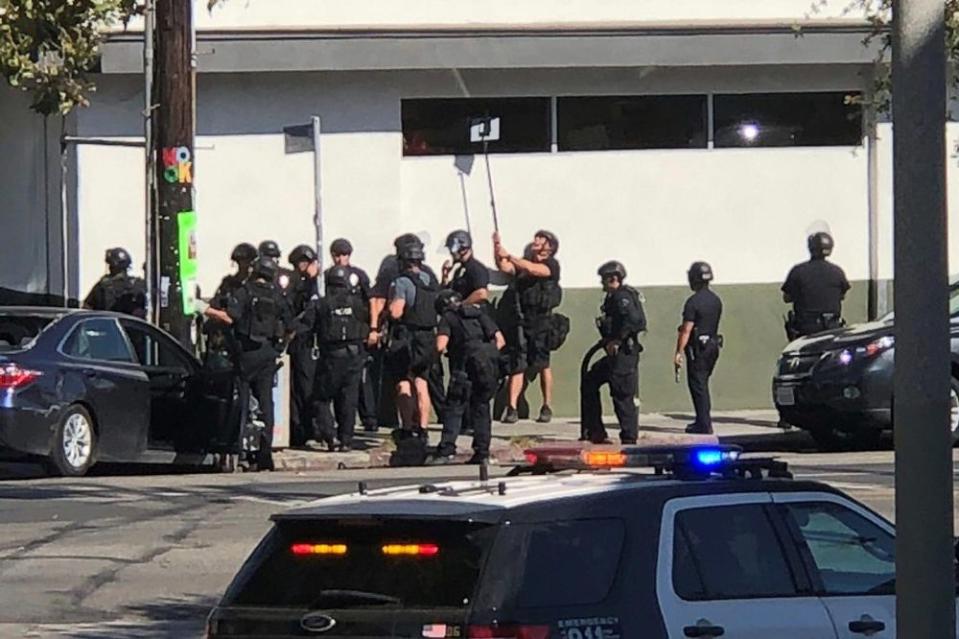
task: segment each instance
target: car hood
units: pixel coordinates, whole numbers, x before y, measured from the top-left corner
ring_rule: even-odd
[[[783,353],[800,354],[813,354],[866,344],[880,338],[893,335],[894,331],[894,323],[890,320],[858,324],[801,338],[792,342],[784,349]]]

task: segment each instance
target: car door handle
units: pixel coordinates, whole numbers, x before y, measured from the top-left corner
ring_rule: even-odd
[[[95,377],[96,373],[96,371],[92,369],[86,368],[87,369],[82,369],[82,374],[87,377]]]
[[[707,620],[699,620],[696,625],[686,626],[683,631],[685,636],[691,638],[703,638],[705,639],[721,637],[725,634],[724,627],[713,625]]]
[[[873,619],[867,615],[863,615],[862,619],[855,621],[851,621],[848,625],[850,632],[857,634],[862,634],[867,636],[884,631],[887,625],[881,621]]]

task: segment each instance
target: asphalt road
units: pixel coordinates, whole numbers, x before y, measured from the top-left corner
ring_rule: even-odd
[[[372,488],[449,477],[473,477],[475,468],[450,467],[434,469],[343,471],[310,474],[210,475],[155,473],[144,476],[116,475],[71,480],[51,479],[0,482],[0,603],[0,638],[144,639],[202,637],[204,618],[249,552],[267,529],[270,514],[324,496],[355,490],[357,480],[366,479]],[[784,456],[798,475],[834,484],[892,519],[894,512],[892,452],[881,451],[851,454],[793,454]]]

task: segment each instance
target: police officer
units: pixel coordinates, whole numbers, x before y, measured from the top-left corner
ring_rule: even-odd
[[[317,424],[320,437],[332,451],[335,445],[334,436],[339,440],[339,451],[350,451],[352,447],[360,382],[366,358],[365,343],[370,332],[368,303],[358,288],[350,284],[350,271],[344,266],[334,266],[326,272],[326,296],[317,300],[308,313],[306,323],[311,326],[320,348],[320,360],[318,366],[315,391]]]
[[[390,319],[390,348],[388,354],[388,365],[397,383],[397,403],[404,430],[424,440],[432,406],[430,396],[428,378],[431,369],[437,359],[435,349],[435,331],[437,324],[435,305],[440,286],[432,272],[423,265],[425,257],[423,243],[414,237],[415,241],[408,240],[399,244],[397,255],[401,272],[391,284],[388,310]]]
[[[828,233],[818,232],[808,237],[807,243],[810,254],[810,260],[792,267],[782,288],[784,302],[793,304],[793,310],[787,318],[786,327],[787,338],[791,341],[803,336],[844,326],[842,318],[842,301],[851,287],[842,268],[827,261],[834,248],[833,238]]]
[[[238,345],[239,370],[258,403],[266,429],[262,433],[255,465],[258,470],[273,470],[272,448],[274,421],[274,409],[272,392],[278,357],[281,352],[285,334],[293,324],[287,301],[276,283],[277,267],[272,258],[260,256],[254,264],[250,278],[231,296],[227,311]]]
[[[596,321],[606,356],[592,366],[584,377],[581,391],[582,425],[590,441],[594,443],[604,443],[608,441],[605,427],[602,421],[602,411],[599,389],[604,384],[608,384],[614,407],[620,426],[620,439],[623,444],[636,444],[638,435],[638,411],[634,400],[638,392],[638,374],[639,356],[642,350],[638,334],[646,330],[647,324],[641,296],[637,290],[625,284],[626,270],[623,264],[617,261],[609,261],[599,267],[598,272],[606,296],[601,308],[603,316]]]
[[[526,380],[540,374],[543,403],[536,422],[547,423],[552,419],[552,401],[553,379],[550,363],[550,318],[553,311],[561,303],[560,266],[555,257],[559,248],[558,238],[547,230],[538,230],[529,249],[529,257],[512,255],[502,246],[498,232],[494,236],[494,253],[499,271],[515,276],[509,294],[503,296],[508,302],[502,306],[508,311],[499,315],[506,337],[511,373],[509,384],[508,406],[502,423],[514,423],[519,420],[517,408]]]
[[[251,272],[253,263],[258,257],[256,248],[248,243],[242,243],[233,248],[231,259],[236,265],[236,272],[226,275],[221,281],[210,301],[209,307],[204,311],[204,316],[210,320],[204,327],[208,342],[207,357],[216,354],[222,357],[232,357],[232,349],[230,345],[232,336],[225,329],[230,322],[227,312],[228,303],[234,292],[246,282]]]
[[[694,294],[688,298],[683,309],[674,359],[677,375],[684,363],[684,357],[688,360],[687,381],[696,415],[696,421],[686,428],[687,433],[709,434],[713,432],[710,412],[711,408],[709,381],[719,356],[723,338],[719,334],[719,327],[722,310],[722,300],[709,288],[714,276],[710,265],[705,262],[694,262],[688,272],[688,282]]]
[[[469,412],[473,429],[473,455],[468,463],[479,464],[488,460],[491,437],[491,422],[490,403],[497,389],[499,376],[499,352],[505,344],[505,338],[489,315],[477,305],[465,303],[459,292],[446,289],[436,299],[436,312],[440,317],[436,340],[437,353],[447,353],[449,357],[450,375],[441,441],[437,449],[434,463],[449,463],[456,455],[456,441],[461,432],[465,414]]]
[[[132,315],[142,318],[146,318],[146,287],[143,279],[128,274],[133,260],[126,250],[118,247],[106,250],[105,261],[108,267],[108,274],[103,276],[90,291],[83,304],[84,309],[110,311]]]
[[[488,288],[490,280],[489,271],[487,267],[474,256],[471,234],[464,230],[457,230],[449,233],[445,244],[451,255],[451,259],[445,262],[442,269],[443,285],[459,294],[466,305],[481,305],[484,311],[489,311],[489,292]]]
[[[290,445],[294,447],[303,447],[313,436],[313,393],[317,367],[314,350],[314,337],[310,334],[297,334],[291,341],[288,348],[292,373],[290,405]],[[293,280],[286,292],[292,315],[297,318],[303,315],[313,300],[318,297],[317,281],[319,266],[315,250],[306,244],[295,247],[289,254],[288,260],[294,270]]]
[[[277,266],[277,283],[282,291],[285,293],[294,279],[294,273],[288,269],[278,265],[282,254],[278,244],[272,240],[263,240],[258,247],[258,253],[260,257],[266,257],[272,259]]]

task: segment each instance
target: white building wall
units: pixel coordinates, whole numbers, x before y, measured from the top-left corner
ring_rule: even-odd
[[[247,29],[308,28],[445,25],[459,26],[592,23],[681,22],[702,22],[822,19],[848,20],[853,18],[847,10],[847,0],[832,0],[814,13],[811,0],[490,0],[478,4],[475,0],[359,0],[352,2],[322,2],[314,0],[228,0],[210,12],[206,11],[207,0],[195,0],[198,26],[202,29]]]

